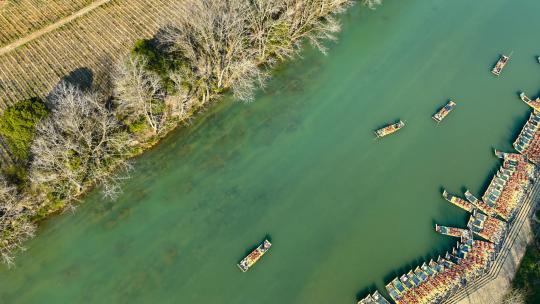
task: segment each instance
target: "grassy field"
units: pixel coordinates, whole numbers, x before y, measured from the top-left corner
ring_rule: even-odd
[[[112,0],[111,2],[97,8],[61,27],[43,35],[12,51],[0,56],[0,109],[16,101],[36,97],[44,97],[64,77],[82,80],[91,80],[99,86],[108,82],[107,72],[119,58],[128,53],[137,39],[150,37],[161,27],[171,22],[181,11],[182,0]],[[69,1],[65,0],[44,1],[38,0],[25,0],[4,4],[0,22],[4,22],[6,10],[18,3],[34,2],[45,3],[48,9],[53,8],[53,4],[70,3],[71,12],[94,1],[88,0]],[[44,23],[52,21],[62,15],[58,13],[53,19],[41,17]],[[10,37],[23,35],[24,30],[16,34],[12,32]],[[32,32],[32,27],[26,27],[26,33]],[[0,23],[0,28],[5,28]]]

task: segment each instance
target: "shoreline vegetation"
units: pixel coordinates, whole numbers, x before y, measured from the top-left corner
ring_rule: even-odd
[[[514,278],[511,284],[511,289],[505,297],[503,304],[518,303],[540,303],[540,209],[537,209],[532,221],[532,230],[535,235],[532,241],[528,246],[524,255],[520,263]]]
[[[232,0],[224,1],[194,0],[184,6],[182,18],[163,28],[152,39],[137,41],[130,54],[111,71],[111,89],[107,92],[85,89],[66,82],[60,82],[44,100],[32,99],[22,101],[7,108],[0,116],[0,137],[2,168],[0,179],[0,258],[8,267],[13,265],[15,252],[24,250],[23,242],[34,236],[38,223],[49,216],[70,208],[89,190],[96,186],[102,188],[104,198],[113,198],[121,193],[121,181],[128,178],[131,167],[129,160],[155,144],[169,132],[182,124],[187,124],[198,112],[229,92],[238,100],[248,102],[253,100],[255,90],[263,86],[274,65],[298,55],[306,41],[325,54],[324,41],[337,39],[334,35],[340,31],[340,23],[334,18],[358,1],[346,0],[257,0],[252,1]],[[360,0],[369,9],[381,4],[383,0]]]

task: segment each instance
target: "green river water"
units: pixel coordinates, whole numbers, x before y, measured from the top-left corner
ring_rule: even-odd
[[[536,97],[540,85],[540,65],[534,60],[540,52],[538,16],[540,0],[409,0],[386,0],[384,6],[372,12],[357,5],[341,18],[344,29],[326,57],[307,47],[302,57],[280,67],[265,90],[250,105],[227,100],[207,111],[188,128],[170,134],[161,144],[135,161],[134,177],[125,184],[125,192],[115,203],[103,201],[97,192],[90,194],[75,212],[54,217],[42,225],[36,238],[28,243],[29,250],[18,256],[15,270],[0,269],[0,303],[353,303],[357,297],[377,288],[384,291],[384,283],[408,268],[449,249],[456,240],[434,233],[434,224],[465,226],[467,214],[441,199],[441,187],[460,194],[467,187],[479,195],[499,164],[492,151],[494,147],[508,151],[529,110],[516,96],[520,89]],[[274,246],[249,273],[241,273],[235,264],[267,235]],[[375,142],[372,130],[395,119],[407,120],[407,126],[395,135]],[[451,97],[459,104],[443,123],[436,127],[430,116]],[[501,52],[514,55],[499,79],[489,73]]]

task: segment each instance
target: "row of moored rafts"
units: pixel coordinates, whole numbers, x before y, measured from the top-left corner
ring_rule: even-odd
[[[442,257],[430,261],[392,280],[386,285],[386,289],[392,300],[397,304],[422,303],[440,303],[470,282],[488,272],[506,239],[510,226],[521,209],[530,190],[538,178],[534,165],[540,165],[540,98],[532,100],[521,92],[520,98],[534,110],[513,144],[518,153],[507,153],[495,149],[495,155],[502,160],[502,165],[493,177],[481,198],[476,197],[471,191],[467,190],[463,193],[464,199],[443,189],[442,197],[452,204],[470,213],[467,227],[461,228],[435,225],[435,231],[441,234],[459,239],[456,246]],[[390,303],[377,292],[357,302],[361,304],[382,303]],[[503,55],[491,72],[498,76],[511,57]]]
[[[481,199],[477,198],[467,189],[464,194],[464,198],[451,194],[444,189],[442,193],[443,198],[452,204],[470,213],[469,219],[466,228],[449,227],[435,224],[435,232],[459,239],[456,246],[442,257],[430,261],[392,280],[386,285],[386,289],[392,300],[397,304],[420,303],[439,303],[464,286],[468,282],[478,278],[489,270],[507,235],[509,227],[532,185],[537,178],[533,164],[523,154],[507,153],[495,150],[495,155],[503,160],[502,165],[493,178]],[[378,302],[370,301],[374,294],[358,302],[359,304],[376,303],[390,303],[377,292]],[[536,154],[540,157],[540,151]],[[540,131],[538,137],[540,142]]]

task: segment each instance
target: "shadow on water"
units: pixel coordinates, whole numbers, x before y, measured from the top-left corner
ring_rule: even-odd
[[[509,137],[506,141],[513,143],[518,136],[526,122],[529,118],[531,112],[527,112],[523,116],[518,119],[514,120],[511,129]],[[497,172],[502,164],[502,160],[498,160],[493,166],[489,173],[484,180],[481,185],[479,193],[485,193],[493,177]],[[492,152],[498,147],[491,147]],[[478,194],[480,198],[483,194]],[[516,151],[509,151],[514,153]]]
[[[356,293],[356,301],[358,301],[364,298],[373,292],[375,292],[377,289],[376,285],[372,283],[372,284],[365,288],[361,290]]]
[[[526,111],[522,116],[518,118],[513,120],[513,124],[510,129],[510,138],[506,141],[513,143],[518,136],[524,126],[526,122],[529,119],[531,111]]]
[[[400,267],[390,272],[383,277],[385,284],[391,282],[394,278],[399,277],[408,272],[413,270],[417,267],[420,267],[423,263],[427,263],[431,260],[436,261],[438,257],[443,257],[447,252],[451,252],[452,248],[451,247],[446,250],[442,250],[440,249],[436,250],[434,254],[429,254],[424,256],[420,256],[414,259]]]

